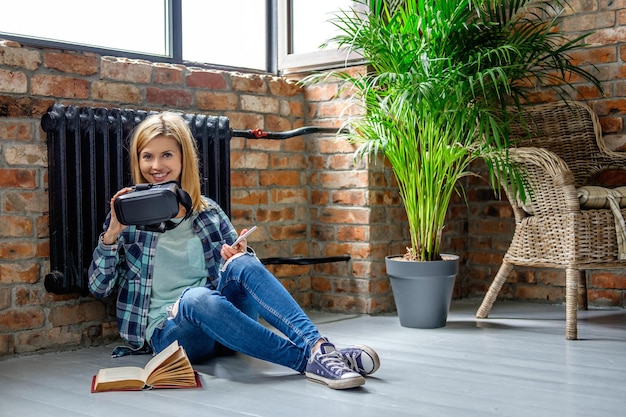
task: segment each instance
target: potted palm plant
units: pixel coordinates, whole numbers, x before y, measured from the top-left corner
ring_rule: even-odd
[[[364,74],[340,71],[330,73],[341,78],[355,93],[353,97],[364,107],[362,115],[349,118],[339,136],[358,144],[357,155],[363,158],[381,154],[388,160],[395,175],[408,220],[411,244],[406,253],[387,257],[386,261],[401,325],[408,327],[432,328],[445,326],[459,261],[458,256],[441,254],[440,249],[449,202],[455,193],[464,194],[458,181],[471,173],[472,164],[479,159],[485,161],[489,180],[494,190],[500,190],[500,181],[510,181],[518,186],[521,198],[525,198],[524,175],[507,159],[509,108],[524,104],[529,86],[549,86],[559,99],[567,100],[571,96],[573,75],[600,88],[600,83],[591,73],[572,64],[569,52],[580,47],[587,34],[569,39],[557,30],[559,16],[566,6],[563,0],[357,0],[355,8],[338,12],[331,20],[339,32],[329,43],[362,55],[371,70]],[[319,82],[329,77],[328,73],[308,76],[304,83]],[[426,268],[426,273],[412,272],[414,268]],[[413,285],[426,285],[414,291],[410,289]],[[435,270],[443,267],[442,278]]]

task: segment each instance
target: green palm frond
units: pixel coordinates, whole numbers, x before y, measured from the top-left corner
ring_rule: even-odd
[[[437,259],[448,205],[454,193],[459,192],[458,181],[469,174],[470,164],[479,158],[485,160],[492,187],[499,193],[501,180],[514,184],[523,199],[527,188],[523,174],[508,158],[510,106],[521,106],[527,97],[525,87],[532,83],[551,88],[564,99],[568,98],[570,76],[575,75],[601,89],[599,81],[589,72],[574,65],[569,54],[582,45],[588,33],[570,38],[555,29],[567,1],[555,0],[357,0],[358,7],[338,12],[331,21],[339,30],[339,34],[331,40],[333,44],[361,54],[371,67],[371,73],[362,76],[341,72],[335,73],[356,92],[354,98],[363,108],[363,116],[348,119],[345,126],[349,129],[342,137],[359,144],[356,156],[365,157],[381,153],[390,161],[408,217],[412,245],[410,256],[422,260]],[[305,83],[321,82],[324,76],[314,75],[304,79]]]

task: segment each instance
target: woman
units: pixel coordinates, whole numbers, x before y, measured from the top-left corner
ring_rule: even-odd
[[[175,340],[184,347],[193,362],[234,351],[289,367],[333,389],[353,388],[364,384],[364,376],[372,373],[380,366],[377,354],[366,345],[337,350],[318,330],[281,284],[260,262],[244,240],[233,246],[237,234],[227,216],[215,202],[201,195],[196,144],[184,119],[176,113],[164,112],[146,118],[135,130],[130,145],[131,170],[134,183],[159,183],[176,180],[191,197],[193,211],[188,215],[182,207],[174,220],[176,228],[159,233],[121,224],[114,211],[114,202],[119,196],[131,192],[133,188],[125,188],[117,192],[111,200],[111,210],[93,257],[89,272],[90,291],[97,297],[104,298],[118,288],[117,321],[121,337],[135,349],[150,348],[157,353]],[[258,322],[259,315],[288,338],[279,336]]]

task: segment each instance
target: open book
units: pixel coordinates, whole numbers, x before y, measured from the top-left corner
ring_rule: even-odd
[[[172,344],[151,359],[144,368],[131,366],[100,369],[92,380],[91,392],[134,390],[165,388],[199,388],[201,385],[198,373],[194,371],[183,347],[178,345],[176,340]]]

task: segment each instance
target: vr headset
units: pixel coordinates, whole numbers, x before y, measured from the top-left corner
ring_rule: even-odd
[[[134,225],[141,230],[161,232],[175,228],[180,223],[170,220],[178,214],[180,204],[186,209],[185,219],[191,215],[192,209],[192,203],[189,194],[182,189],[177,181],[169,181],[164,183],[154,184],[137,184],[132,191],[117,198],[114,203],[115,212],[118,219],[123,225]]]

